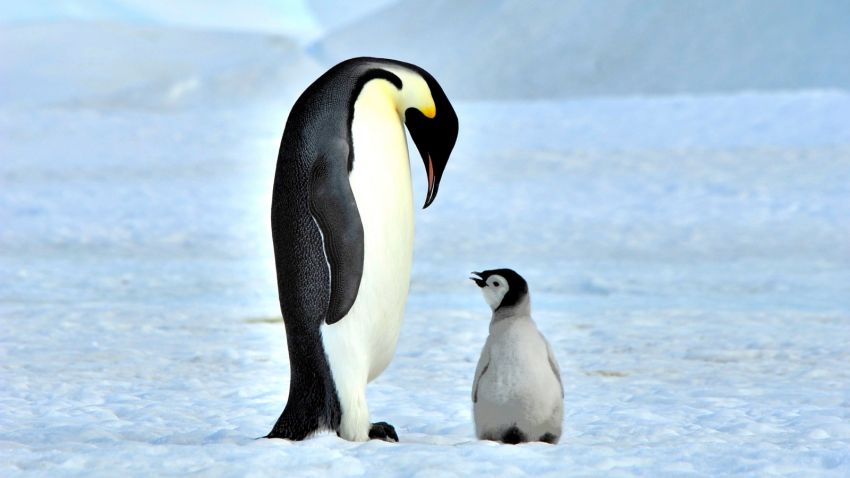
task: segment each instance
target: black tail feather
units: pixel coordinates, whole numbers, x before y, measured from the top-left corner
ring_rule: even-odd
[[[288,399],[284,410],[266,438],[281,438],[293,440],[302,440],[317,432],[326,430],[335,431],[339,429],[341,417],[340,405],[327,358],[324,352],[318,327],[308,331],[287,325],[287,340],[291,373]]]

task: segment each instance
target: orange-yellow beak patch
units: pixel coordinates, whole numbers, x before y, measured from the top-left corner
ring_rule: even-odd
[[[423,108],[422,107],[421,111],[425,116],[432,119],[434,118],[436,114],[436,110],[435,106],[428,106]]]

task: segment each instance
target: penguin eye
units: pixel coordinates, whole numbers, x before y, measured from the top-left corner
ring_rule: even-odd
[[[499,285],[500,285],[498,281],[494,281],[493,286],[495,287],[499,287]]]

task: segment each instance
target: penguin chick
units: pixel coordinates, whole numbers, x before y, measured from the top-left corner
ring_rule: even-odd
[[[559,367],[549,343],[538,330],[530,312],[530,297],[526,281],[512,269],[496,269],[476,272],[470,278],[480,287],[486,301],[493,311],[488,335],[477,366],[472,390],[473,412],[477,438],[512,444],[535,441],[557,443],[561,435],[563,415],[563,391]]]

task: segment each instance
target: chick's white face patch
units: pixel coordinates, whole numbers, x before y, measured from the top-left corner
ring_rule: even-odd
[[[481,288],[482,293],[486,301],[493,311],[498,308],[509,289],[508,282],[501,275],[493,274],[486,281],[486,286]]]

